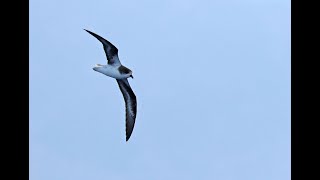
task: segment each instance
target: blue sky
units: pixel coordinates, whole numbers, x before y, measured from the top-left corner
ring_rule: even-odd
[[[177,179],[192,180],[196,179],[211,180],[289,180],[291,171],[290,114],[291,33],[290,0],[168,0],[156,1],[138,0],[134,1],[102,0],[93,1],[59,0],[50,1],[30,0],[30,65],[30,180],[37,180],[89,180],[111,179],[116,180],[150,180]],[[99,41],[83,30],[83,28],[90,30],[106,38],[118,47],[121,62],[132,70],[135,78],[129,80],[138,100],[138,110],[135,128],[129,141],[125,142],[125,113],[122,95],[115,80],[91,70],[95,63],[106,64],[105,54]]]

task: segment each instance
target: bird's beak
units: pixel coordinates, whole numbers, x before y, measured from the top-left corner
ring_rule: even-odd
[[[133,76],[131,75],[130,76],[133,80]]]

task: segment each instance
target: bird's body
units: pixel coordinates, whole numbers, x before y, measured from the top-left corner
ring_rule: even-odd
[[[97,71],[107,76],[117,79],[124,79],[129,77],[133,74],[131,74],[129,69],[121,65],[119,66],[108,65],[110,64],[103,65],[97,64],[94,68],[93,66],[93,70]]]
[[[104,65],[97,64],[93,69],[94,70],[101,73],[105,75],[116,79],[125,101],[126,109],[126,141],[128,141],[132,133],[134,127],[137,109],[137,103],[135,94],[133,92],[127,79],[128,77],[132,77],[133,78],[131,70],[121,64],[118,55],[118,50],[115,46],[105,39],[98,35],[90,31],[86,30],[89,33],[99,40],[103,45],[108,60],[108,64]]]

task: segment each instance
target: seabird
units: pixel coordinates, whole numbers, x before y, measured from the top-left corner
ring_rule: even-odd
[[[123,95],[125,103],[126,111],[126,141],[128,141],[132,133],[134,127],[137,109],[137,104],[136,97],[134,93],[131,88],[127,79],[129,77],[133,78],[131,70],[121,64],[118,55],[118,49],[111,43],[107,40],[96,34],[88,30],[84,29],[86,31],[99,40],[103,45],[103,47],[108,61],[109,62],[105,65],[98,64],[92,69],[103,74],[110,77],[115,78]]]

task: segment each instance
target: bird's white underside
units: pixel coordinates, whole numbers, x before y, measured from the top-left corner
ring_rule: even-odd
[[[94,70],[101,73],[113,78],[118,79],[122,79],[127,78],[131,75],[129,74],[121,74],[118,69],[120,65],[114,66],[116,65],[111,65],[107,64],[107,65],[96,64],[93,68],[93,70]]]

